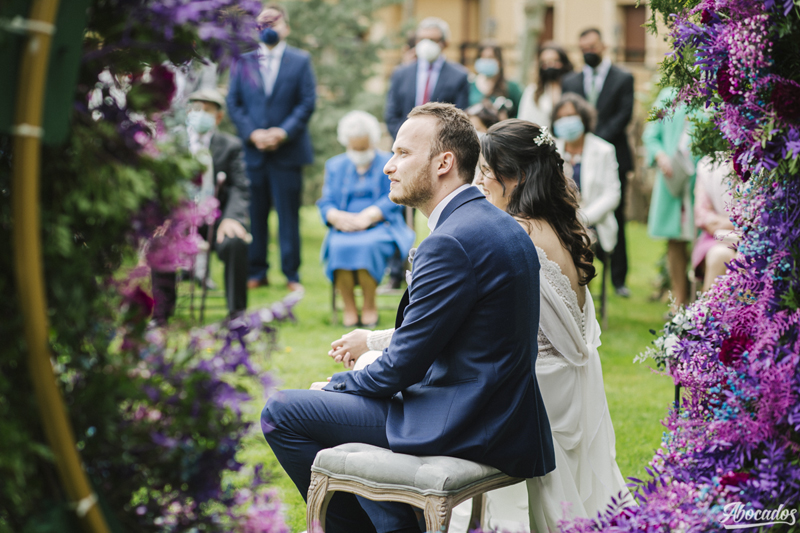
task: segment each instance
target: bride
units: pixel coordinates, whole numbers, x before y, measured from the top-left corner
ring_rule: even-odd
[[[489,528],[520,531],[529,520],[531,530],[541,533],[558,530],[558,521],[564,518],[593,517],[614,499],[633,502],[615,460],[615,436],[607,405],[598,350],[600,333],[588,284],[595,275],[587,234],[579,219],[576,187],[564,176],[563,162],[546,130],[523,120],[507,120],[491,127],[482,139],[477,184],[482,186],[489,201],[515,218],[531,237],[540,258],[540,315],[536,373],[551,425],[556,456],[556,469],[545,476],[487,494],[486,521]],[[367,365],[388,345],[393,330],[376,331],[356,330],[333,342],[329,354],[347,367]],[[467,502],[454,511],[450,531],[466,531],[469,514]]]

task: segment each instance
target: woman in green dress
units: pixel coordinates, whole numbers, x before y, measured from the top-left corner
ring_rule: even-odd
[[[480,103],[487,99],[491,101],[500,116],[501,120],[509,118],[516,118],[522,93],[518,84],[505,78],[503,65],[502,50],[499,45],[492,43],[485,43],[480,45],[474,66],[476,74],[470,83],[470,89],[469,104],[474,105]]]
[[[694,184],[695,178],[694,161],[691,156],[689,139],[691,123],[685,106],[678,106],[672,115],[658,121],[649,122],[641,137],[646,151],[646,163],[650,166],[656,166],[656,178],[653,189],[648,220],[648,232],[651,237],[668,239],[667,258],[669,275],[674,299],[674,310],[689,303],[689,285],[687,275],[688,258],[687,243],[693,241],[696,235],[694,223]],[[664,88],[659,95],[654,108],[660,109],[676,98],[676,88]]]

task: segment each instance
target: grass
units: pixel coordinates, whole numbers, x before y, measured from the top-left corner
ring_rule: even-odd
[[[628,283],[633,295],[629,300],[612,294],[609,298],[609,326],[602,334],[601,354],[607,399],[616,434],[617,461],[624,477],[645,477],[644,468],[659,445],[662,434],[661,424],[673,396],[674,389],[670,379],[654,372],[646,365],[632,363],[634,356],[643,351],[654,338],[649,329],[660,330],[667,307],[662,303],[648,300],[657,274],[656,263],[663,254],[664,244],[648,239],[645,226],[632,222],[628,225],[629,271]],[[331,323],[331,284],[325,276],[319,260],[319,251],[326,232],[314,207],[308,205],[301,212],[302,257],[301,278],[306,290],[304,298],[296,308],[297,322],[281,326],[277,348],[270,357],[268,366],[279,388],[307,388],[311,382],[321,381],[342,369],[327,356],[330,343],[349,330]],[[258,418],[263,401],[257,400],[252,407],[254,431],[243,444],[240,458],[250,465],[262,464],[272,473],[272,481],[286,507],[287,522],[294,533],[305,530],[305,505],[299,493],[278,464],[259,431]],[[285,280],[280,272],[277,240],[273,234],[278,225],[273,215],[271,222],[273,237],[270,243],[270,286],[250,291],[249,308],[255,308],[272,303],[286,295]],[[380,327],[392,327],[400,295],[379,296]],[[429,234],[423,217],[417,216],[417,232],[421,237]],[[222,318],[224,311],[218,304],[208,314],[209,320]],[[218,283],[222,282],[220,264],[215,261],[212,266],[212,275]],[[592,284],[599,317],[599,281]]]

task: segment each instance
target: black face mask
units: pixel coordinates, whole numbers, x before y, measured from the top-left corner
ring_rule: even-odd
[[[540,69],[540,75],[542,82],[548,82],[557,81],[561,76],[563,72],[563,68],[547,67],[549,68]]]
[[[585,64],[592,68],[596,67],[601,63],[602,59],[600,55],[596,53],[592,52],[588,52],[583,54]]]

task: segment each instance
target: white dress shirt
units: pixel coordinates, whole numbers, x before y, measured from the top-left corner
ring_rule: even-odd
[[[461,192],[472,186],[469,184],[464,184],[453,191],[437,204],[430,216],[429,216],[427,224],[431,232],[436,228],[440,217],[445,207],[449,204],[451,200]]]
[[[433,63],[433,68],[430,69],[431,64],[425,59],[419,58],[417,64],[417,76],[415,106],[423,105],[425,89],[428,82],[429,69],[430,75],[429,100],[432,96],[435,88],[442,68],[445,62],[445,55],[440,55]]]
[[[605,59],[595,68],[589,67],[588,65],[584,65],[583,69],[584,79],[584,91],[586,98],[592,105],[596,107],[596,103],[602,90],[603,86],[611,65],[610,59]],[[591,95],[593,86],[596,92],[595,96],[595,100],[593,103]]]
[[[282,40],[275,47],[270,50],[264,42],[260,43],[259,60],[260,69],[265,88],[266,95],[271,95],[280,67],[282,57],[286,48],[286,42]]]

